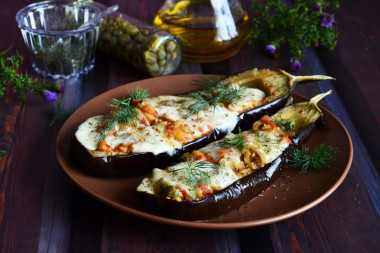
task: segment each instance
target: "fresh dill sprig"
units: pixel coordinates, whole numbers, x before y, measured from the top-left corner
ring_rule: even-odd
[[[202,91],[197,91],[195,92],[191,92],[189,95],[197,101],[190,106],[190,110],[187,116],[188,117],[194,114],[198,114],[198,113],[206,108],[210,105],[210,102],[216,109],[217,104],[217,100],[214,99],[212,95],[206,92]]]
[[[221,97],[220,102],[222,103],[230,101],[235,98],[239,99],[242,97],[245,90],[245,84],[241,85],[243,86],[235,87],[227,87],[221,86],[221,88],[216,90],[218,95],[219,96]]]
[[[149,94],[147,89],[143,89],[139,87],[135,87],[137,88],[135,90],[131,89],[130,93],[129,91],[128,93],[130,97],[132,100],[137,99],[141,100],[144,99],[148,98],[151,95]]]
[[[244,140],[243,135],[241,131],[240,126],[238,129],[239,131],[237,135],[234,136],[236,137],[230,138],[225,137],[224,139],[219,142],[220,145],[225,148],[234,147],[238,147],[243,148],[244,144]]]
[[[295,128],[294,121],[299,120],[299,118],[290,120],[281,120],[274,118],[276,125],[277,125],[284,128],[287,131],[294,131],[294,126]]]
[[[205,90],[203,91],[212,90],[216,88],[221,85],[220,82],[221,79],[220,78],[208,79],[202,76],[201,75],[200,80],[193,80],[194,84],[195,85],[197,86],[199,90]]]
[[[192,156],[188,157],[187,158],[186,164],[183,168],[175,169],[171,169],[170,172],[173,173],[177,173],[181,171],[186,171],[188,175],[188,179],[187,183],[193,186],[196,186],[203,183],[210,183],[210,178],[209,174],[203,171],[202,169],[210,168],[214,168],[215,164],[205,161],[194,161]]]
[[[295,169],[300,168],[300,174],[304,174],[309,170],[316,170],[320,171],[327,168],[330,168],[330,163],[333,159],[334,155],[341,152],[337,149],[332,147],[325,144],[321,144],[321,145],[317,147],[313,153],[307,153],[307,149],[304,145],[301,149],[294,149],[290,155],[289,164],[289,169]]]
[[[117,108],[116,114],[111,118],[109,119],[105,119],[99,124],[102,126],[96,137],[97,141],[103,140],[112,129],[114,129],[115,125],[119,123],[131,124],[135,124],[138,116],[140,112],[136,110],[137,108],[131,105],[131,98],[124,98],[121,100],[113,99],[111,104],[108,105],[113,108]]]
[[[6,153],[6,151],[4,150],[0,150],[0,162]]]
[[[190,112],[189,110],[188,117],[194,114],[198,114],[200,111],[204,110],[209,106],[216,108],[218,104],[222,104],[236,98],[238,99],[242,97],[245,89],[244,85],[237,87],[231,87],[223,86],[219,80],[215,80],[207,79],[203,78],[202,80],[198,80],[196,84],[202,90],[193,91],[188,94],[197,101],[190,105]]]
[[[114,117],[104,119],[100,124],[101,128],[96,137],[97,141],[103,140],[112,129],[114,129],[115,125],[119,123],[123,123],[129,125],[136,125],[136,122],[140,114],[138,110],[138,106],[130,103],[135,99],[139,99],[137,100],[148,98],[149,94],[146,89],[142,89],[138,87],[136,89],[129,92],[130,98],[123,98],[120,100],[114,98],[109,105],[110,107],[115,109],[116,113],[112,116]]]
[[[29,78],[27,74],[20,73],[19,67],[23,61],[23,57],[16,52],[16,55],[7,56],[11,48],[10,46],[9,48],[1,52],[0,53],[0,97],[4,97],[7,91],[7,87],[11,87],[11,90],[17,93],[19,99],[24,100],[28,91],[36,92],[40,95],[45,98],[46,101],[51,102],[55,101],[57,98],[57,93],[62,92],[62,86],[57,84],[53,85],[49,85],[36,79]]]

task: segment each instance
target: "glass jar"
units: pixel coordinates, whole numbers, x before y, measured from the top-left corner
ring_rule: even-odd
[[[96,44],[98,38],[99,22],[95,23],[88,23],[89,20],[100,13],[100,9],[95,4],[86,2],[81,3],[73,2],[69,0],[56,0],[54,1],[45,1],[31,4],[21,9],[16,15],[16,19],[21,30],[24,41],[29,50],[32,60],[32,65],[36,72],[46,77],[59,78],[66,78],[77,77],[93,69],[95,61]]]
[[[154,26],[160,29],[168,31],[176,35],[181,39],[183,47],[183,55],[182,60],[190,62],[217,62],[228,58],[236,54],[247,40],[250,28],[250,23],[247,13],[243,8],[239,0],[166,0],[158,12],[153,22]]]
[[[160,76],[172,74],[176,69],[180,63],[182,58],[182,48],[181,41],[175,36],[169,32],[158,29],[154,27],[120,12],[115,13],[105,17],[100,26],[98,48],[102,51],[119,59],[128,62],[138,69],[143,71],[153,76]]]

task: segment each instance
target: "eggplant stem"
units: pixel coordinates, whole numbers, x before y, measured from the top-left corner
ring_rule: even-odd
[[[318,103],[325,97],[331,94],[332,94],[332,90],[330,90],[324,93],[319,94],[315,96],[310,99],[309,104],[313,105],[318,111],[322,113],[321,109],[318,107]]]
[[[332,90],[330,90],[324,93],[319,94],[310,99],[310,102],[308,103],[313,104],[317,107],[318,107],[317,105],[319,102],[320,101],[325,97],[331,94],[332,94]]]
[[[281,73],[285,75],[290,79],[289,82],[289,87],[292,89],[294,87],[294,83],[302,81],[321,80],[335,80],[335,78],[329,76],[321,75],[300,76],[294,76],[290,74],[283,70],[280,70]]]

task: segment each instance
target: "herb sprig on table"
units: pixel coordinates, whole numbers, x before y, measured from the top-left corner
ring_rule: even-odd
[[[49,102],[53,102],[57,99],[58,93],[63,92],[63,87],[57,84],[53,85],[46,84],[46,83],[37,79],[33,79],[29,77],[26,73],[19,73],[19,67],[23,61],[23,57],[17,53],[14,55],[9,56],[10,47],[0,53],[0,97],[4,97],[8,91],[8,87],[13,91],[15,91],[20,99],[24,100],[28,91],[36,92],[43,97]]]
[[[123,123],[128,125],[135,124],[140,114],[138,110],[138,106],[132,103],[135,99],[139,100],[146,99],[149,95],[148,90],[137,87],[136,89],[129,92],[129,98],[123,98],[120,100],[114,98],[109,106],[115,109],[116,113],[110,118],[106,118],[100,123],[101,127],[96,137],[97,141],[103,140],[112,129],[119,123]]]
[[[245,89],[244,85],[237,87],[231,87],[225,86],[217,79],[207,79],[203,78],[195,82],[199,89],[193,92],[190,92],[189,95],[197,101],[190,106],[190,111],[187,116],[190,116],[194,114],[197,114],[210,106],[216,108],[218,104],[222,104],[230,101],[234,99],[238,99],[242,97]]]
[[[295,169],[300,168],[300,173],[303,174],[310,170],[316,170],[320,171],[324,169],[330,168],[330,163],[333,159],[336,154],[340,153],[338,149],[332,147],[325,144],[321,144],[316,148],[314,152],[310,153],[307,152],[307,148],[303,145],[301,149],[294,149],[290,155],[289,164],[289,169]]]
[[[175,174],[181,171],[186,171],[188,179],[188,183],[192,185],[192,186],[196,186],[201,184],[204,183],[210,183],[210,176],[205,172],[201,169],[210,168],[214,168],[215,164],[205,161],[194,161],[192,156],[188,157],[187,156],[187,160],[185,166],[181,168],[177,169],[171,169],[170,172]]]
[[[304,54],[302,50],[310,46],[321,46],[329,50],[333,50],[337,43],[338,31],[334,25],[335,21],[334,16],[326,11],[329,7],[337,9],[339,6],[338,0],[315,0],[293,1],[271,0],[266,1],[265,5],[260,4],[258,0],[253,0],[251,6],[254,13],[252,20],[252,27],[249,37],[249,45],[254,48],[262,48],[268,54],[275,58],[278,54],[278,48],[282,45],[288,46],[291,56],[291,70],[298,70],[302,67],[300,61]]]

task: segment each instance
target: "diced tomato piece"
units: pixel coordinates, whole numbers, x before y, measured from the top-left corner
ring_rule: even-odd
[[[145,118],[141,118],[140,121],[140,123],[146,126],[150,126],[150,122],[146,119]]]
[[[128,154],[133,153],[134,144],[132,142],[131,144],[119,145],[117,149],[118,149],[119,152],[126,153]]]
[[[99,132],[103,130],[105,126],[108,122],[109,121],[104,121],[104,123],[102,125],[98,126],[97,125],[96,131]]]
[[[274,127],[276,126],[276,124],[275,120],[267,115],[264,115],[260,120],[266,124],[271,126]]]
[[[190,200],[192,199],[190,195],[187,193],[187,191],[181,188],[180,185],[176,185],[176,187],[182,194],[182,199],[185,200]]]
[[[194,160],[205,160],[206,156],[205,155],[202,151],[197,150],[193,150],[195,151],[192,151],[192,155]]]
[[[172,122],[169,121],[165,127],[168,137],[174,137],[176,140],[181,142],[182,143],[188,143],[188,142],[193,140],[193,133],[188,125],[187,125],[180,121]]]
[[[141,101],[141,99],[134,99],[131,101],[131,105],[133,106],[137,106]]]
[[[144,114],[148,114],[154,116],[156,119],[158,116],[158,114],[154,107],[150,104],[146,104],[142,109],[142,111]]]
[[[235,149],[234,151],[234,148],[224,148],[226,149],[221,149],[217,151],[218,155],[223,158],[229,157],[230,155],[234,153]]]
[[[117,148],[119,152],[126,153],[127,153],[128,147],[127,145],[119,145]]]
[[[213,163],[215,163],[215,161],[211,155],[209,153],[200,151],[201,150],[195,150],[191,153],[192,155],[194,160],[198,160],[207,161]]]
[[[145,117],[147,122],[142,122],[143,124],[148,125],[154,123],[158,118],[158,114],[154,107],[150,104],[146,104],[141,110],[141,111]]]
[[[211,196],[213,194],[213,190],[205,183],[203,183],[198,186],[200,190],[201,191],[203,196]]]
[[[250,136],[248,135],[243,134],[243,138],[244,140],[248,140]]]
[[[103,140],[99,143],[98,148],[98,150],[103,151],[110,152],[112,150],[111,146],[107,144],[105,140]]]
[[[174,129],[174,122],[172,121],[167,121],[167,123],[165,127],[165,130],[169,131]]]
[[[181,190],[182,196],[183,194],[183,199],[187,199],[188,198],[188,194],[187,193],[185,190]]]
[[[288,136],[284,136],[286,137],[283,137],[282,141],[288,144],[292,143],[291,142],[291,140]]]

